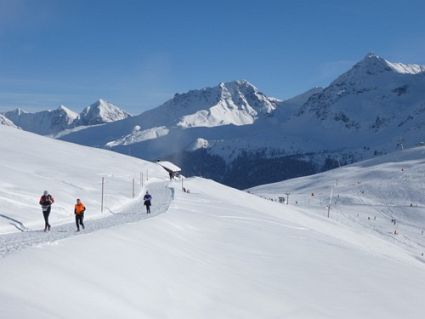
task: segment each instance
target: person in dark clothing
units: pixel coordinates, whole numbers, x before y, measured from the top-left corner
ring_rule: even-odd
[[[80,231],[80,224],[84,230],[85,228],[83,221],[84,217],[84,213],[86,209],[84,204],[82,203],[80,199],[77,199],[77,201],[75,205],[74,214],[75,212],[75,218],[77,229],[77,231]]]
[[[147,214],[150,214],[151,213],[150,209],[152,197],[149,193],[150,192],[146,191],[146,195],[145,193],[143,200],[144,198],[144,205],[146,206],[146,210]]]
[[[39,203],[41,205],[44,219],[45,221],[45,227],[44,232],[50,231],[51,227],[51,225],[49,223],[49,217],[51,210],[51,206],[54,202],[54,198],[50,195],[48,191],[46,190],[41,197]]]

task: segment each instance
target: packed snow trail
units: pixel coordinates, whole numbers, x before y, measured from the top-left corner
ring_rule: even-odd
[[[85,219],[85,230],[76,233],[76,226],[73,218],[71,223],[62,224],[57,226],[53,225],[51,231],[46,233],[42,229],[38,230],[29,230],[18,233],[0,235],[0,256],[3,257],[18,250],[31,246],[45,243],[49,243],[74,236],[89,233],[122,224],[135,222],[166,212],[174,195],[174,189],[169,187],[169,182],[155,182],[148,184],[147,188],[153,197],[150,216],[146,214],[145,206],[143,204],[143,193],[136,199],[121,208],[120,212],[109,212],[107,217],[90,220]],[[51,213],[54,214],[54,206]],[[40,210],[40,218],[43,218]],[[89,210],[86,216],[90,214]]]

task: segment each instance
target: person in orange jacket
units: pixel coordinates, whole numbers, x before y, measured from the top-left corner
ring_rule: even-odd
[[[75,209],[74,209],[77,231],[80,231],[80,224],[84,230],[85,228],[83,221],[84,217],[84,213],[86,209],[84,205],[79,198],[77,201],[75,205]]]

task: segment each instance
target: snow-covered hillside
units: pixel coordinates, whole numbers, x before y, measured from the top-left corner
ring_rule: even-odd
[[[10,127],[0,126],[0,169],[1,173],[0,186],[0,233],[15,231],[23,227],[34,229],[44,224],[38,201],[44,190],[49,190],[56,200],[51,215],[53,224],[72,221],[73,215],[73,208],[76,198],[81,198],[88,208],[87,217],[91,218],[101,216],[101,178],[105,178],[105,214],[113,212],[131,199],[132,195],[132,182],[134,177],[136,190],[140,192],[140,173],[148,174],[152,177],[168,179],[168,175],[162,168],[157,165],[113,152],[86,147],[60,141],[40,136]]]
[[[72,202],[76,195],[87,201],[87,217],[93,213],[98,204],[88,199],[98,198],[99,177],[109,173],[108,195],[120,213],[103,218],[87,220],[83,235],[77,236],[72,227],[57,226],[60,220],[53,220],[51,233],[36,232],[37,225],[31,225],[31,230],[15,234],[0,235],[1,251],[4,245],[15,247],[16,251],[9,251],[0,259],[0,318],[7,318],[232,318],[401,318],[422,319],[425,308],[422,298],[425,281],[424,263],[408,254],[405,249],[365,231],[338,224],[291,205],[283,205],[200,178],[185,179],[183,186],[191,192],[181,192],[181,181],[172,182],[165,188],[162,170],[157,172],[153,164],[105,151],[91,149],[37,136],[7,127],[0,127],[1,152],[9,155],[0,161],[2,171],[7,173],[0,183],[0,203],[4,203],[9,217],[25,219],[25,215],[38,210],[35,203],[39,190],[48,187],[58,198],[52,214],[59,214],[72,220]],[[166,204],[166,212],[143,219],[141,198],[137,198],[128,205],[127,184],[134,171],[148,168],[155,178],[148,186],[153,196],[153,209]],[[115,227],[106,221],[119,215],[135,217]],[[12,143],[35,145],[27,150],[11,147]],[[172,200],[161,195],[169,186],[172,190]],[[35,146],[57,151],[50,155]]]
[[[403,247],[413,255],[424,260],[425,246],[425,184],[423,180],[425,175],[425,147],[417,147],[383,156],[336,169],[319,174],[256,187],[248,191],[261,196],[277,200],[281,197],[286,197],[289,192],[289,206],[296,206],[310,213],[322,216],[327,216],[329,203],[331,203],[330,218],[350,227],[368,232],[390,242],[395,243]]]
[[[87,107],[79,114],[62,105],[54,110],[43,111],[31,113],[18,108],[12,111],[5,112],[0,115],[4,118],[8,119],[16,125],[24,130],[42,135],[62,136],[66,131],[67,133],[80,130],[89,126],[100,124],[108,123],[124,119],[130,116],[130,115],[116,106],[101,99]]]

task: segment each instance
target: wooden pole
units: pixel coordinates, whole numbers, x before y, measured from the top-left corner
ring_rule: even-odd
[[[102,177],[101,195],[101,211],[103,214],[104,206],[104,177]]]
[[[287,196],[286,204],[289,205],[289,197],[290,193],[288,192],[284,194],[288,195]]]
[[[135,196],[135,180],[133,177],[132,182],[132,198],[136,197]]]

